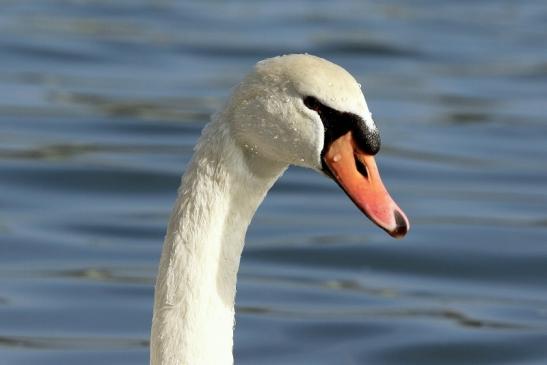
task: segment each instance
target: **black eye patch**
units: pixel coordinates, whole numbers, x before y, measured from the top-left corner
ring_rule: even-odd
[[[316,98],[312,96],[306,96],[303,100],[306,107],[317,112],[321,118],[325,131],[325,141],[322,154],[325,152],[327,147],[335,140],[350,131],[353,131],[353,136],[360,149],[367,154],[374,155],[379,151],[381,143],[380,137],[378,131],[369,129],[362,118],[352,113],[346,112],[341,112],[325,105]]]

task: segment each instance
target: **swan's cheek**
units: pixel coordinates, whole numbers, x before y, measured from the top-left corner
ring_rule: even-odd
[[[321,170],[321,152],[324,141],[324,132],[322,126],[313,120],[304,120],[299,124],[298,133],[294,137],[294,143],[288,147],[290,147],[292,158],[290,163],[295,165],[314,169]]]
[[[299,110],[296,103],[281,103],[273,99],[266,102],[249,103],[239,109],[232,119],[232,130],[239,144],[248,152],[255,155],[262,156],[275,161],[321,170],[321,154],[324,138],[324,131],[320,119],[315,120],[310,115]]]

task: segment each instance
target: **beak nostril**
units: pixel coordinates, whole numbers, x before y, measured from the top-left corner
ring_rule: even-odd
[[[355,164],[357,169],[359,173],[365,177],[368,177],[368,171],[365,165],[361,162],[357,156],[353,156],[355,157]]]

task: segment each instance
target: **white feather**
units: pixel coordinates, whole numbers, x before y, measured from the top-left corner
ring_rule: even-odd
[[[317,114],[305,107],[303,97],[312,95],[331,107],[360,115],[368,124],[373,125],[360,85],[343,68],[320,58],[308,55],[288,55],[261,61],[235,90],[226,106],[204,130],[182,180],[166,234],[156,285],[154,311],[151,338],[151,365],[228,365],[233,363],[232,349],[233,345],[234,305],[237,274],[246,231],[255,211],[272,185],[290,163],[320,170],[324,133],[323,126]]]

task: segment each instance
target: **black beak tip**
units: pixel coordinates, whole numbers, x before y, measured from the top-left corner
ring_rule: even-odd
[[[403,238],[407,233],[409,229],[405,219],[403,217],[401,213],[397,210],[394,210],[394,215],[396,223],[396,228],[391,232],[390,233],[394,238],[399,239]]]

